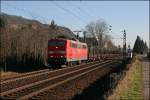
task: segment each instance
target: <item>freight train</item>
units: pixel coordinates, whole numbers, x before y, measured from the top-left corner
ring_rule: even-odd
[[[83,43],[79,41],[70,40],[68,39],[57,38],[55,39],[49,39],[48,42],[48,64],[53,68],[57,68],[55,67],[60,68],[62,64],[63,65],[70,65],[75,64],[73,63],[80,64],[82,62],[86,62],[88,59],[88,48],[86,43]]]
[[[119,59],[120,58],[121,60],[121,56],[120,53],[112,54],[96,54],[96,52],[94,52],[91,54],[90,55],[89,49],[86,43],[81,42],[77,40],[73,40],[61,38],[56,38],[54,39],[49,39],[48,42],[48,66],[51,66],[53,68],[61,68],[62,65],[65,65],[70,66],[79,64],[83,62],[93,61],[97,60],[97,61],[109,59],[113,59],[115,58]],[[132,52],[128,52],[127,57],[131,59],[132,59]]]

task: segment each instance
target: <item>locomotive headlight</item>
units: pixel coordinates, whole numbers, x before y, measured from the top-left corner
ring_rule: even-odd
[[[63,56],[59,56],[62,58],[63,58]]]
[[[53,56],[49,56],[52,58],[53,58]]]

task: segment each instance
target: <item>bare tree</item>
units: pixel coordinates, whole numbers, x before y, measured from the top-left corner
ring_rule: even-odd
[[[95,23],[94,22],[90,22],[90,23],[85,26],[87,27],[85,27],[89,34],[88,33],[89,37],[96,37],[95,34]]]
[[[86,28],[86,31],[90,34],[88,35],[92,37],[92,38],[97,40],[97,44],[96,48],[97,48],[99,52],[104,48],[104,44],[105,44],[104,38],[106,34],[108,31],[108,26],[106,22],[103,20],[101,19],[94,22],[90,22],[89,24],[87,24],[85,28]]]
[[[97,20],[99,21],[96,21],[95,29],[95,33],[98,39],[98,47],[99,47],[103,48],[104,46],[104,39],[103,41],[104,36],[106,33],[107,31],[108,33],[108,28],[106,22],[102,20]]]

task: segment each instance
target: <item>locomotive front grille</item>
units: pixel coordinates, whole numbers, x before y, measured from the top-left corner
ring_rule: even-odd
[[[66,51],[50,51],[47,53],[52,54],[66,54]]]
[[[48,63],[51,64],[61,64],[62,65],[66,63],[66,58],[48,58]]]

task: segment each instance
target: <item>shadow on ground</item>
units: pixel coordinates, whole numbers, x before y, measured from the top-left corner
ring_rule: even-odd
[[[118,82],[118,80],[123,79],[121,78],[125,76],[123,72],[124,70],[128,70],[128,68],[127,68],[125,63],[122,63],[122,64],[116,67],[115,70],[114,70],[103,77],[99,79],[92,84],[87,88],[83,90],[81,94],[78,94],[73,97],[72,100],[106,100],[107,96],[113,93],[113,91],[112,90],[117,86]],[[115,77],[111,77],[114,72],[116,76]]]
[[[40,70],[48,68],[47,66],[41,65],[34,65],[30,64],[32,65],[24,64],[11,64],[13,65],[9,65],[1,67],[1,69],[2,71],[13,72],[21,73],[30,72],[38,70]]]

